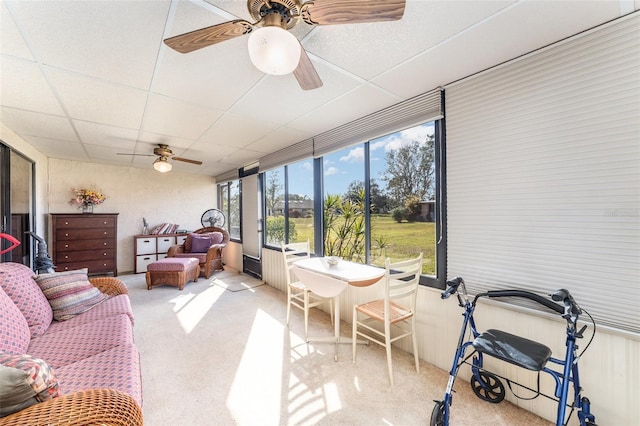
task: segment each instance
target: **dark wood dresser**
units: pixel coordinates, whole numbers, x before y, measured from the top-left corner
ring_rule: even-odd
[[[118,213],[113,214],[51,214],[52,246],[52,259],[57,272],[87,268],[90,274],[99,274],[112,273],[117,277],[117,223]]]

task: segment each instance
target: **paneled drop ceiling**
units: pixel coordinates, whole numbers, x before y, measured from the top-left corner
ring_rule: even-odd
[[[151,154],[156,143],[168,143],[176,156],[202,160],[203,166],[174,162],[174,171],[215,175],[255,162],[260,157],[396,103],[519,56],[638,9],[640,0],[566,1],[448,1],[408,0],[403,19],[394,22],[310,27],[303,22],[292,30],[308,53],[323,82],[323,88],[303,92],[292,75],[268,76],[255,69],[249,60],[246,36],[181,55],[162,44],[164,38],[238,18],[252,21],[244,0],[57,1],[3,0],[0,5],[1,123],[49,157],[151,169],[153,157],[119,156],[117,152]]]

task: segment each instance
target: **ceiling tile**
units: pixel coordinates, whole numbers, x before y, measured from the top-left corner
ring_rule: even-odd
[[[3,56],[0,62],[0,96],[3,105],[16,108],[56,115],[65,115],[49,85],[37,64],[7,56]],[[26,87],[30,87],[28,91],[23,90]]]
[[[146,132],[192,139],[196,139],[201,135],[222,115],[221,111],[202,108],[176,99],[158,95],[150,95],[142,130]]]
[[[66,117],[42,114],[40,113],[3,107],[0,114],[2,123],[12,130],[21,137],[26,138],[30,136],[46,137],[54,139],[72,141],[77,143],[78,139],[69,121]]]
[[[34,59],[30,51],[14,21],[7,7],[6,1],[5,2],[0,3],[0,53],[9,55],[33,61]]]
[[[140,88],[147,89],[150,84],[170,4],[169,0],[139,1],[22,1],[10,2],[19,26],[27,35],[27,41],[34,51],[37,60],[50,66],[73,71]]]
[[[229,113],[225,113],[200,139],[207,140],[211,140],[221,144],[240,148],[248,145],[264,135],[271,132],[276,129],[278,125],[261,119],[261,117],[248,117]],[[246,124],[251,122],[251,126]]]
[[[83,161],[89,161],[89,158],[86,154],[83,147],[80,143],[76,142],[44,137],[30,136],[28,141],[41,152],[49,157],[74,160]]]
[[[45,72],[50,82],[54,86],[62,104],[72,118],[127,128],[138,128],[141,122],[147,97],[147,93],[141,90],[108,82],[85,76],[45,67]]]

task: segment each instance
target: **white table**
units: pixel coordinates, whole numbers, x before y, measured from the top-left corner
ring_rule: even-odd
[[[299,280],[304,283],[307,288],[317,295],[326,298],[334,298],[334,336],[330,338],[309,338],[308,341],[325,342],[334,342],[336,346],[334,358],[337,362],[337,351],[338,345],[341,341],[340,330],[340,296],[348,285],[359,287],[367,286],[377,283],[384,275],[386,271],[382,268],[341,260],[335,265],[330,265],[326,258],[318,257],[301,259],[293,263],[293,270]],[[351,343],[351,339],[345,339],[342,343]]]

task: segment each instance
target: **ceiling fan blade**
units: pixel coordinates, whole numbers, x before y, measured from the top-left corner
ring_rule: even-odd
[[[171,48],[181,53],[187,53],[196,50],[246,34],[250,33],[254,25],[244,20],[234,20],[204,28],[169,38],[165,39],[164,43]]]
[[[313,90],[322,87],[323,84],[315,68],[303,47],[301,45],[301,53],[299,62],[297,68],[293,72],[294,75],[300,86],[303,90]]]
[[[188,159],[184,158],[176,157],[171,157],[172,160],[185,162],[197,165],[201,165],[204,163],[201,161]]]
[[[302,18],[307,24],[314,25],[325,25],[355,23],[365,23],[397,20],[401,19],[404,13],[406,0],[316,0],[303,4],[302,9]]]

